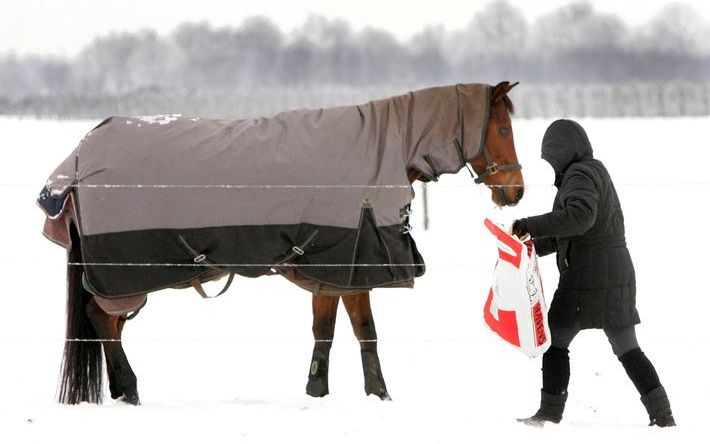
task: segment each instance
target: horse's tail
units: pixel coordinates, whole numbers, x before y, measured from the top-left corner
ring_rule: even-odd
[[[83,262],[80,245],[80,238],[76,227],[72,224],[70,229],[72,245],[68,256],[67,275],[68,279],[67,292],[67,315],[66,338],[61,369],[61,380],[58,392],[58,401],[65,404],[77,404],[82,402],[97,403],[102,403],[103,373],[103,358],[101,342],[97,341],[98,336],[86,312],[86,307],[93,295],[82,286],[82,265],[71,265]]]

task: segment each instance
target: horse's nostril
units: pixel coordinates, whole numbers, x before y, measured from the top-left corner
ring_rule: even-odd
[[[524,192],[524,188],[522,187],[520,187],[517,192],[516,195],[516,201],[518,201],[522,199]]]

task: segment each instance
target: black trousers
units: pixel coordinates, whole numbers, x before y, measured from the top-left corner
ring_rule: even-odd
[[[646,395],[661,385],[658,375],[652,364],[641,350],[636,337],[635,325],[617,328],[603,328],[614,353],[622,364],[631,380],[641,395]],[[571,325],[562,326],[550,324],[552,345],[543,356],[543,390],[549,394],[559,394],[566,393],[570,377],[569,354],[569,346],[580,330],[579,318]]]
[[[619,357],[632,350],[639,347],[635,331],[635,325],[616,328],[604,328],[604,331],[611,345],[614,354]],[[578,317],[572,325],[561,326],[550,324],[552,346],[561,349],[568,349],[571,343],[580,330],[580,322]]]

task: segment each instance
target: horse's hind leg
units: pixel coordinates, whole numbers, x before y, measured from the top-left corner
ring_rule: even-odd
[[[351,321],[355,335],[360,342],[361,354],[363,367],[365,391],[367,395],[373,394],[384,400],[391,400],[386,388],[382,373],[379,359],[377,351],[377,337],[374,320],[372,315],[369,297],[369,293],[364,293],[347,296],[343,296],[343,301]]]
[[[106,361],[110,392],[113,399],[121,398],[128,403],[135,405],[140,404],[137,388],[136,376],[132,370],[122,347],[121,335],[125,322],[125,318],[108,314],[102,310],[93,298],[87,305],[87,313],[100,339],[104,340],[103,345]]]
[[[336,296],[321,296],[314,294],[312,299],[313,315],[313,325],[312,329],[315,341],[306,390],[307,394],[314,397],[323,397],[329,393],[328,384],[328,371],[329,355],[334,335],[334,331],[338,305],[340,298]]]

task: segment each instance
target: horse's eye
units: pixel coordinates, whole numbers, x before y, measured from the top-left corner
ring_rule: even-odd
[[[499,134],[504,137],[509,135],[510,133],[510,128],[506,127],[500,127],[498,130]]]

